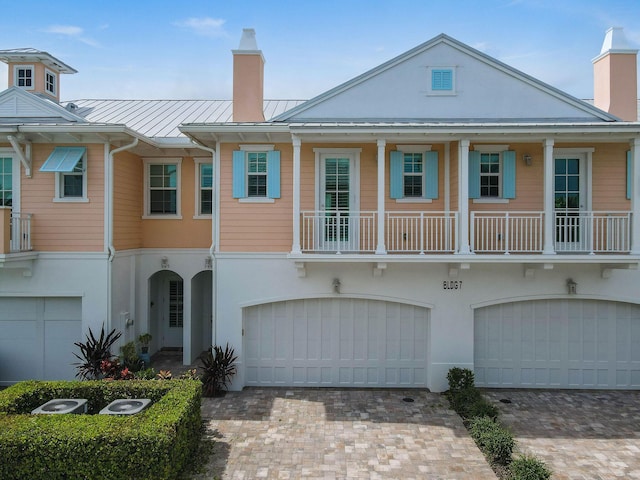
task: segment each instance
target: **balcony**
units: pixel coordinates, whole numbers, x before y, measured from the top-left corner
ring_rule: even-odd
[[[12,254],[14,253],[27,252],[32,250],[31,239],[31,214],[23,214],[16,212],[12,212],[10,207],[0,207],[0,255]]]
[[[619,211],[604,212],[588,211],[556,210],[554,216],[553,253],[582,254],[629,254],[631,247],[631,213]],[[303,254],[333,253],[368,254],[376,253],[378,238],[378,212],[324,211],[301,211],[301,248]],[[473,254],[542,254],[544,250],[545,212],[471,212],[469,219],[469,245]],[[458,252],[459,218],[458,212],[395,212],[385,212],[384,239],[387,254],[453,254]]]

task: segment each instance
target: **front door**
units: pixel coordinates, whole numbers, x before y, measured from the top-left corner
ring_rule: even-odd
[[[319,204],[319,249],[330,251],[352,251],[357,250],[358,240],[358,222],[357,189],[355,188],[356,168],[354,156],[350,154],[340,155],[326,155],[321,156],[320,175]]]
[[[163,293],[163,348],[181,348],[183,345],[183,279],[177,275],[173,274],[164,278]]]
[[[12,211],[12,216],[18,217],[20,212],[20,196],[19,192],[20,168],[19,160],[11,154],[11,150],[0,149],[0,207],[11,207]],[[15,251],[20,250],[20,239],[28,233],[19,231],[21,223],[16,221],[12,221],[11,242],[11,249]]]
[[[556,236],[555,234],[556,251],[584,251],[589,249],[590,239],[588,222],[588,218],[585,214],[586,195],[585,188],[585,161],[580,155],[556,157],[554,161],[554,189]]]

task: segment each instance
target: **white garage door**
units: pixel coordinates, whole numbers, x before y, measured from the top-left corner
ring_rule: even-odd
[[[247,308],[244,317],[244,352],[246,385],[392,387],[426,387],[427,381],[428,309],[395,303],[369,300],[340,298],[336,299],[314,299],[280,302]]]
[[[476,384],[480,386],[497,387],[610,388],[616,389],[637,388],[640,384],[640,306],[629,303],[567,299],[563,300],[545,300],[510,303],[482,308],[475,311],[475,350],[474,355]]]
[[[9,384],[28,379],[48,380],[59,379],[74,379],[75,369],[71,364],[77,361],[72,353],[79,350],[73,344],[82,339],[81,318],[81,299],[77,298],[0,298],[0,384]]]

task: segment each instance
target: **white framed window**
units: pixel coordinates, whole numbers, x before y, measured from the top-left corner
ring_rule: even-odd
[[[213,183],[214,173],[213,164],[211,158],[202,158],[200,159],[195,159],[196,171],[196,189],[195,187],[196,196],[195,200],[196,210],[194,218],[211,218],[213,207]]]
[[[240,150],[233,151],[233,198],[237,198],[241,202],[273,202],[280,197],[280,151],[274,150],[274,145],[240,145]]]
[[[428,79],[427,78],[428,86],[428,95],[456,95],[456,67],[452,66],[432,66],[427,67]]]
[[[58,95],[57,94],[57,77],[55,73],[45,68],[45,91],[54,96]]]
[[[87,188],[86,155],[84,155],[77,163],[70,172],[56,172],[56,201],[87,201]]]
[[[30,65],[15,65],[14,68],[14,85],[20,88],[30,90],[34,89],[35,83],[35,73],[34,66]]]
[[[508,145],[476,145],[473,152],[469,152],[469,197],[473,199],[473,203],[508,203],[510,199],[515,198],[516,180],[515,152],[508,150]]]
[[[438,153],[431,150],[431,145],[397,145],[397,151],[390,152],[390,196],[400,203],[430,203],[434,199],[438,198]]]
[[[144,159],[145,169],[145,214],[143,218],[158,218],[181,219],[181,204],[180,200],[181,192],[180,188],[181,182],[181,158],[167,158],[151,159]]]

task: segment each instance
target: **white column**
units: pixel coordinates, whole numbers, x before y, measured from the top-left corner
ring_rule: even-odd
[[[631,189],[631,209],[632,213],[631,242],[631,254],[640,255],[640,138],[636,138],[630,142],[632,160],[631,173],[632,182]]]
[[[377,186],[377,241],[376,254],[386,254],[385,235],[385,153],[386,141],[382,139],[377,139],[377,165],[378,169]]]
[[[295,135],[292,135],[293,151],[293,235],[292,254],[301,254],[300,232],[300,189],[301,182],[300,175],[300,156],[301,142],[300,138]]]
[[[471,254],[469,242],[469,194],[468,190],[469,186],[469,151],[470,141],[466,139],[460,141],[459,145],[458,166],[459,173],[458,177],[459,219],[458,254]]]
[[[554,241],[555,230],[554,209],[554,158],[553,154],[554,144],[554,139],[546,139],[544,142],[544,167],[543,171],[544,179],[544,186],[543,190],[544,194],[544,231],[543,254],[555,254]]]

